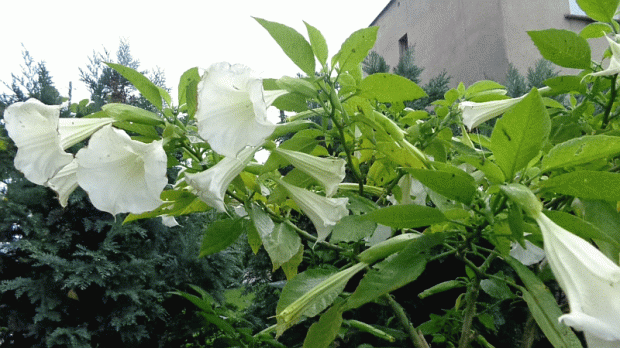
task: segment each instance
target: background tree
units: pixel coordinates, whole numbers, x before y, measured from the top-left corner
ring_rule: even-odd
[[[166,80],[164,72],[159,67],[146,71],[140,71],[140,62],[132,56],[129,43],[125,40],[120,40],[115,60],[112,58],[110,52],[104,48],[103,52],[93,52],[85,69],[80,68],[80,81],[85,83],[90,93],[90,99],[93,104],[88,112],[94,112],[99,111],[104,104],[111,103],[124,103],[153,111],[156,109],[147,100],[138,93],[133,85],[117,72],[106,65],[106,62],[119,64],[133,69],[139,71],[149,77],[150,80],[158,86],[168,90],[166,86]]]
[[[410,46],[404,53],[400,58],[397,66],[393,68],[393,73],[407,78],[412,81],[416,83],[416,84],[420,82],[419,75],[423,72],[423,68],[416,65],[415,62],[415,46]]]
[[[388,73],[390,70],[390,66],[386,62],[384,58],[375,51],[371,51],[367,57],[366,57],[362,63],[362,69],[366,74],[371,75],[377,73]]]
[[[559,72],[554,67],[552,63],[542,58],[535,62],[533,66],[528,67],[526,76],[525,78],[511,62],[506,75],[506,81],[507,95],[511,97],[519,97],[525,94],[534,87],[539,88],[545,86],[544,81],[553,77],[558,76]]]

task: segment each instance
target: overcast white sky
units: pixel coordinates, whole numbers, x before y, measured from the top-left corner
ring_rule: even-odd
[[[4,1],[0,29],[3,34],[0,61],[0,80],[10,84],[12,73],[20,73],[22,63],[22,43],[36,61],[44,60],[60,93],[67,95],[69,81],[73,81],[74,102],[89,95],[79,79],[79,68],[85,68],[93,51],[102,52],[104,47],[115,54],[121,37],[129,41],[133,57],[140,60],[142,70],[158,66],[165,71],[168,86],[175,88],[183,71],[195,66],[206,68],[213,63],[223,61],[248,65],[264,77],[294,76],[299,70],[286,56],[269,35],[251,16],[258,17],[288,25],[307,37],[304,20],[320,30],[327,39],[331,56],[338,51],[342,42],[354,31],[368,26],[390,0],[228,0],[216,1],[210,0],[138,1],[130,0],[82,1],[74,0],[32,0],[28,1]],[[2,84],[0,91],[7,91]]]

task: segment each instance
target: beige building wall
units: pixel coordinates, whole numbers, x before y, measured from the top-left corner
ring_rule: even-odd
[[[397,65],[403,40],[406,34],[408,46],[415,46],[415,60],[417,65],[424,68],[420,82],[425,83],[445,69],[452,78],[451,85],[455,85],[462,81],[467,85],[484,78],[503,83],[510,62],[524,75],[541,56],[526,31],[554,28],[571,30],[577,32],[590,23],[586,17],[570,16],[569,0],[546,0],[542,1],[512,0],[391,0],[371,25],[379,26],[377,41],[373,49],[385,58],[387,63],[393,68]],[[592,58],[599,61],[607,44],[604,38],[591,40],[594,44]],[[576,72],[557,67],[563,75]]]

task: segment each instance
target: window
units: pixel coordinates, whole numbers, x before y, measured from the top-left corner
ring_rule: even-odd
[[[585,12],[579,7],[576,0],[569,0],[570,12],[571,15],[575,15],[586,16]]]
[[[399,44],[399,58],[401,58],[405,55],[406,55],[408,48],[409,50],[408,39],[407,34],[406,34],[400,38],[398,42]]]

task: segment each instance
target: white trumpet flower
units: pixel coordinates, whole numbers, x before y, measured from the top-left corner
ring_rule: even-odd
[[[589,76],[607,76],[614,75],[620,73],[620,44],[606,36],[605,37],[609,43],[610,49],[612,53],[612,57],[610,58],[610,62],[608,67],[604,70],[594,73],[589,74]]]
[[[92,203],[99,210],[108,212],[114,215],[125,212],[138,214],[152,210],[160,206],[162,202],[160,195],[167,183],[167,157],[162,145],[162,141],[155,141],[148,144],[133,140],[123,131],[107,126],[94,133],[89,142],[88,146],[78,151],[76,158],[78,166],[77,173],[78,184],[87,192]]]
[[[253,157],[257,148],[247,147],[241,151],[237,157],[226,157],[210,168],[202,172],[193,174],[185,173],[185,181],[195,190],[197,194],[205,203],[221,212],[226,212],[226,208],[224,202],[225,193],[231,183],[243,170]]]
[[[570,313],[561,316],[559,320],[567,325],[584,332],[589,347],[620,347],[620,281],[620,267],[609,259],[590,243],[558,226],[544,214],[539,213],[535,218],[543,234],[545,252],[552,270],[558,282],[566,294],[570,305]]]
[[[348,203],[348,198],[328,198],[279,180],[279,183],[289,192],[290,196],[300,209],[309,217],[316,229],[319,241],[325,240],[337,222],[350,213],[346,207]]]
[[[49,179],[46,185],[52,189],[57,192],[59,201],[62,207],[66,207],[68,203],[68,198],[71,193],[78,187],[77,176],[77,169],[78,167],[77,162],[74,158],[74,160],[59,170],[54,177]]]
[[[274,151],[285,158],[289,163],[315,179],[324,186],[327,197],[332,197],[338,189],[338,185],[341,183],[345,176],[345,169],[346,161],[339,158],[323,158],[300,152],[278,148]]]
[[[489,120],[502,114],[522,100],[526,96],[521,96],[523,97],[489,101],[480,103],[476,102],[466,101],[461,102],[458,107],[462,111],[463,119],[463,124],[470,130]]]
[[[262,79],[256,77],[253,71],[249,68],[240,64],[233,65],[224,62],[214,64],[206,71],[198,85],[198,102],[195,116],[197,121],[199,135],[206,140],[214,151],[227,157],[235,157],[246,146],[260,146],[268,136],[272,134],[276,126],[267,119],[267,109],[275,100],[279,96],[288,92],[282,90],[270,91],[264,91]]]
[[[46,185],[50,179],[73,160],[73,155],[65,152],[67,148],[85,139],[97,130],[106,125],[111,124],[114,120],[110,118],[67,118],[60,119],[60,105],[49,106],[35,99],[30,99],[25,102],[14,103],[5,110],[4,116],[7,132],[18,148],[14,163],[16,168],[24,173],[25,177],[30,181],[39,185]]]

